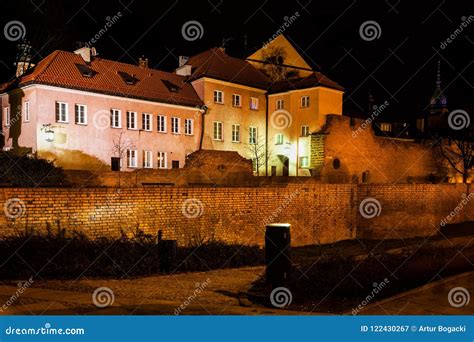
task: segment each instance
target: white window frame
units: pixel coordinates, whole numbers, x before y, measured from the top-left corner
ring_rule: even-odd
[[[310,97],[307,95],[303,96],[302,95],[300,102],[301,108],[308,108],[310,105]]]
[[[153,115],[150,113],[142,113],[142,130],[150,132],[153,130]],[[146,122],[146,126],[145,124]],[[145,119],[146,118],[148,119]]]
[[[117,109],[111,109],[110,112],[111,119],[110,122],[110,127],[119,129],[122,128],[122,124],[121,126],[122,120],[122,115],[121,110]],[[116,120],[117,119],[119,120]]]
[[[69,116],[68,103],[59,101],[55,101],[57,102],[55,103],[59,105],[59,115],[56,113],[57,122],[62,123],[68,123],[69,121]],[[64,105],[64,113],[62,112],[63,110],[62,106]],[[62,118],[63,114],[65,119]],[[57,117],[59,116],[59,118]]]
[[[284,142],[284,135],[281,133],[279,133],[275,135],[275,145],[282,145]]]
[[[167,131],[167,116],[163,115],[158,115],[157,118],[157,131],[161,133],[166,133]]]
[[[284,108],[284,99],[277,99],[276,102],[276,110],[283,110]]]
[[[181,121],[179,117],[172,117],[171,120],[171,130],[172,134],[180,134],[180,125]]]
[[[218,141],[223,141],[223,122],[218,121],[214,121],[213,126],[213,140]]]
[[[220,90],[214,90],[214,103],[220,104],[224,104],[224,92]],[[219,100],[219,96],[220,94],[220,98]]]
[[[250,109],[253,110],[258,110],[259,106],[259,99],[255,97],[251,97],[250,100]]]
[[[167,169],[167,153],[165,152],[158,152],[157,154],[158,168],[161,169]]]
[[[302,125],[301,128],[301,137],[304,137],[309,136],[310,129],[309,131],[309,125]]]
[[[235,107],[242,107],[242,96],[239,94],[233,94],[232,97],[232,106]]]
[[[75,104],[74,117],[75,115],[75,123],[79,125],[87,125],[88,120],[87,115],[87,106],[82,104]],[[80,122],[76,117],[76,113],[78,108],[82,108],[81,107],[83,108],[83,122]]]
[[[153,168],[153,152],[148,150],[144,150],[143,153],[143,168]]]
[[[24,104],[24,122],[30,122],[30,111],[31,107],[30,105],[30,101],[25,101]]]
[[[138,128],[137,112],[133,111],[127,111],[126,114],[127,123],[126,121],[127,127],[127,129],[132,130],[137,130]],[[132,128],[132,124],[133,122],[133,126]],[[133,121],[132,119],[133,117]]]
[[[194,135],[194,120],[192,119],[185,119],[184,127],[185,135]]]
[[[10,106],[6,106],[5,108],[4,106],[5,125],[7,127],[9,127],[11,124],[11,117]]]
[[[249,144],[254,145],[256,145],[258,142],[258,130],[256,126],[250,126],[249,129]]]
[[[232,142],[235,143],[240,143],[241,141],[241,129],[240,124],[233,124],[232,127]]]
[[[137,168],[138,162],[138,151],[129,149],[128,151],[127,149],[127,167],[130,168]]]
[[[309,157],[307,156],[301,156],[299,162],[299,168],[309,168]],[[305,162],[307,163],[303,163],[303,160],[307,161]]]

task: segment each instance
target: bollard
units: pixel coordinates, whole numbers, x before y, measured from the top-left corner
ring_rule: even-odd
[[[176,263],[177,249],[177,240],[162,240],[162,232],[160,229],[158,232],[158,255],[159,273],[164,273],[168,274],[173,271]]]
[[[266,282],[274,288],[285,285],[289,279],[291,270],[291,242],[290,229],[291,225],[287,223],[274,223],[266,225],[265,240],[265,252],[266,274]]]

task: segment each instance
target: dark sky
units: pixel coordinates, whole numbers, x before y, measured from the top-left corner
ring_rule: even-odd
[[[152,67],[168,70],[176,67],[178,55],[192,55],[214,46],[219,46],[227,39],[226,50],[231,55],[244,57],[257,49],[275,33],[287,18],[298,12],[299,16],[286,30],[285,35],[303,54],[308,63],[346,88],[344,108],[348,111],[367,108],[367,94],[371,89],[377,103],[389,101],[391,110],[405,115],[418,112],[425,107],[434,89],[437,61],[441,61],[442,83],[451,110],[472,104],[473,94],[474,17],[458,36],[442,50],[440,46],[469,16],[474,15],[472,1],[417,1],[413,0],[345,1],[318,1],[314,0],[280,1],[253,1],[207,0],[203,1],[125,0],[96,1],[86,0],[69,1],[53,0],[1,0],[0,27],[4,32],[5,25],[14,20],[20,21],[26,29],[26,36],[34,46],[36,60],[57,49],[73,51],[79,41],[88,42],[107,22],[106,18],[121,12],[122,16],[98,41],[95,45],[101,57],[134,64],[140,55],[147,55]],[[8,41],[3,33],[0,37],[0,81],[8,81],[14,72],[15,42]],[[194,41],[185,40],[181,32],[182,25],[191,20],[197,20],[203,27],[202,37]],[[363,40],[358,29],[367,21],[375,21],[380,27],[380,37],[370,41]]]

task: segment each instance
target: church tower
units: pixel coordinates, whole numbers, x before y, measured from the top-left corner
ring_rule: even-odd
[[[447,99],[443,92],[441,88],[440,62],[438,59],[438,66],[436,83],[436,87],[434,91],[430,101],[429,110],[430,114],[434,115],[435,114],[441,114],[447,112]]]

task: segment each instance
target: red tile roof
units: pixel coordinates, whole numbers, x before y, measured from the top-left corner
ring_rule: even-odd
[[[319,86],[323,86],[325,87],[343,91],[344,88],[324,75],[319,72],[315,72],[305,77],[300,77],[291,79],[287,79],[282,81],[276,82],[271,86],[270,93],[276,93],[300,89],[304,89]]]
[[[194,80],[203,77],[207,77],[262,89],[267,89],[268,83],[266,76],[252,65],[244,60],[232,57],[226,54],[223,48],[212,48],[190,58],[187,64],[192,66],[192,74],[189,80]]]
[[[171,73],[149,68],[144,68],[134,65],[93,57],[91,62],[87,64],[78,54],[58,50],[52,53],[39,62],[33,70],[12,84],[4,85],[7,89],[13,86],[22,86],[28,84],[42,84],[119,96],[187,106],[199,106],[204,105],[191,84],[187,83],[184,77]],[[82,75],[78,65],[88,67],[93,70],[93,76],[89,78]],[[125,73],[137,80],[133,85],[127,84],[120,73]]]

